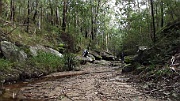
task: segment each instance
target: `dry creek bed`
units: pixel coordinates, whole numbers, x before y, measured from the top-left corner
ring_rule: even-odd
[[[15,96],[16,98],[25,99],[31,99],[34,101],[87,101],[162,101],[161,99],[155,98],[152,97],[138,90],[135,84],[126,82],[129,78],[128,79],[125,75],[121,74],[121,71],[117,69],[119,67],[102,66],[104,65],[88,64],[90,65],[85,65],[85,68],[84,68],[80,71],[62,72],[51,74],[45,77],[46,78],[50,78],[49,80],[32,84],[28,84],[27,86],[21,88]]]

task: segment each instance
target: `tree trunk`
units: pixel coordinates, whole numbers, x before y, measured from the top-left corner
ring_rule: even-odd
[[[53,7],[52,2],[53,1],[49,0],[50,4],[50,9],[51,13],[50,18],[51,25],[54,25],[54,19],[53,14],[54,16],[53,11]]]
[[[1,17],[2,9],[2,0],[0,0],[0,15]]]
[[[36,17],[38,13],[38,0],[35,1],[36,5],[35,10],[33,18],[34,23],[36,23]]]
[[[156,31],[155,24],[154,12],[153,8],[154,10],[153,4],[153,0],[150,0],[151,5],[151,9],[152,21],[153,33],[153,40],[152,38],[154,44],[156,41],[156,36],[155,35]]]
[[[161,27],[165,26],[164,25],[164,7],[163,9],[164,5],[162,0],[161,1]]]
[[[94,40],[94,15],[93,17],[94,13],[93,14],[94,9],[92,5],[91,8],[91,40]],[[92,3],[92,1],[89,2]]]
[[[27,34],[29,32],[29,28],[30,18],[29,19],[30,15],[30,0],[28,0],[27,8],[28,8],[27,23],[27,30],[26,28]]]
[[[101,0],[97,0],[99,1],[95,1],[98,3],[96,8],[95,11],[95,15],[94,24],[95,22],[94,31],[93,30],[94,33],[94,38],[92,39],[96,38],[97,28],[97,19],[99,11],[100,5]]]
[[[59,18],[60,18],[59,15],[59,10],[57,6],[56,8],[56,25],[59,25],[59,21],[60,23]]]
[[[10,3],[10,20],[13,21],[15,20],[15,16],[14,18],[15,14],[15,9],[14,0],[11,0]]]
[[[67,15],[66,17],[67,9],[67,0],[64,0],[63,5],[63,16],[62,29],[65,33],[66,30],[66,19]]]
[[[41,29],[41,25],[43,18],[43,9],[41,5],[40,12],[38,25],[39,31]]]
[[[108,52],[109,51],[108,48],[109,38],[109,34],[107,32],[106,36],[106,40],[105,38],[106,42],[106,51]]]

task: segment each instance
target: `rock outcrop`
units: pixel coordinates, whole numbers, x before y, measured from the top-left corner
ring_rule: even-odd
[[[95,61],[95,58],[92,54],[88,54],[87,59],[88,57],[91,61],[91,62]]]
[[[131,71],[135,70],[135,66],[131,64],[129,64],[125,65],[122,69],[122,73],[133,72]]]
[[[17,62],[25,61],[27,59],[27,55],[24,51],[19,49],[16,45],[10,42],[6,41],[1,41],[1,50],[3,54],[3,56],[7,59],[14,61],[19,61]]]
[[[102,59],[104,60],[111,61],[115,60],[115,58],[111,53],[107,52],[101,52]]]
[[[51,48],[45,47],[41,45],[38,45],[34,46],[30,46],[30,51],[32,56],[37,56],[38,55],[38,51],[42,51],[46,52],[51,53],[59,57],[60,57],[64,56],[59,52],[58,51]]]
[[[87,63],[88,62],[92,63],[93,61],[94,63],[95,59],[92,55],[87,54],[89,55],[86,57],[80,56],[76,56],[76,59],[81,63],[79,64],[83,64],[83,65]]]
[[[104,65],[110,65],[112,63],[110,61],[102,60],[98,60],[94,61],[95,64]]]
[[[91,54],[94,56],[96,60],[101,60],[102,59],[102,55],[101,57],[100,52],[92,51],[90,51],[90,55]]]
[[[0,46],[0,55],[3,55],[0,57],[4,56],[7,59],[14,61],[21,62],[26,61],[27,57],[28,59],[28,55],[27,52],[26,54],[24,50],[12,43],[7,41],[1,41]],[[37,45],[35,46],[25,47],[30,49],[26,49],[30,51],[30,55],[32,56],[36,56],[38,55],[38,51],[42,51],[50,53],[55,55],[59,57],[63,57],[63,55],[56,50],[53,49],[48,47],[45,47],[41,45]]]

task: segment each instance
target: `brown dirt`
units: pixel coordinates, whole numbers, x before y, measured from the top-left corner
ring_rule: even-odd
[[[50,80],[33,84],[30,84],[25,87],[21,88],[17,95],[17,98],[28,99],[36,99],[42,101],[162,101],[161,99],[153,98],[149,96],[138,90],[134,84],[133,83],[129,83],[125,82],[130,78],[125,77],[121,72],[120,70],[117,70],[117,67],[112,67],[99,65],[91,64],[90,65],[86,65],[86,68],[83,68],[82,71],[66,72],[61,72],[52,74],[47,76],[47,78],[53,78]],[[64,78],[59,78],[57,79],[57,77],[62,77]]]

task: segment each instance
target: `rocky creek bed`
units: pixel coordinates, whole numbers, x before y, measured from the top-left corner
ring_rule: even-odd
[[[102,65],[91,64],[87,65],[83,65],[86,67],[79,71],[63,72],[55,73],[48,75],[47,76],[29,83],[27,82],[23,82],[18,84],[10,85],[6,85],[5,88],[6,92],[0,98],[4,101],[164,101],[161,99],[155,98],[148,95],[138,90],[138,86],[136,84],[127,82],[129,78],[125,75],[121,73],[121,69],[118,68],[120,67],[113,67]]]

